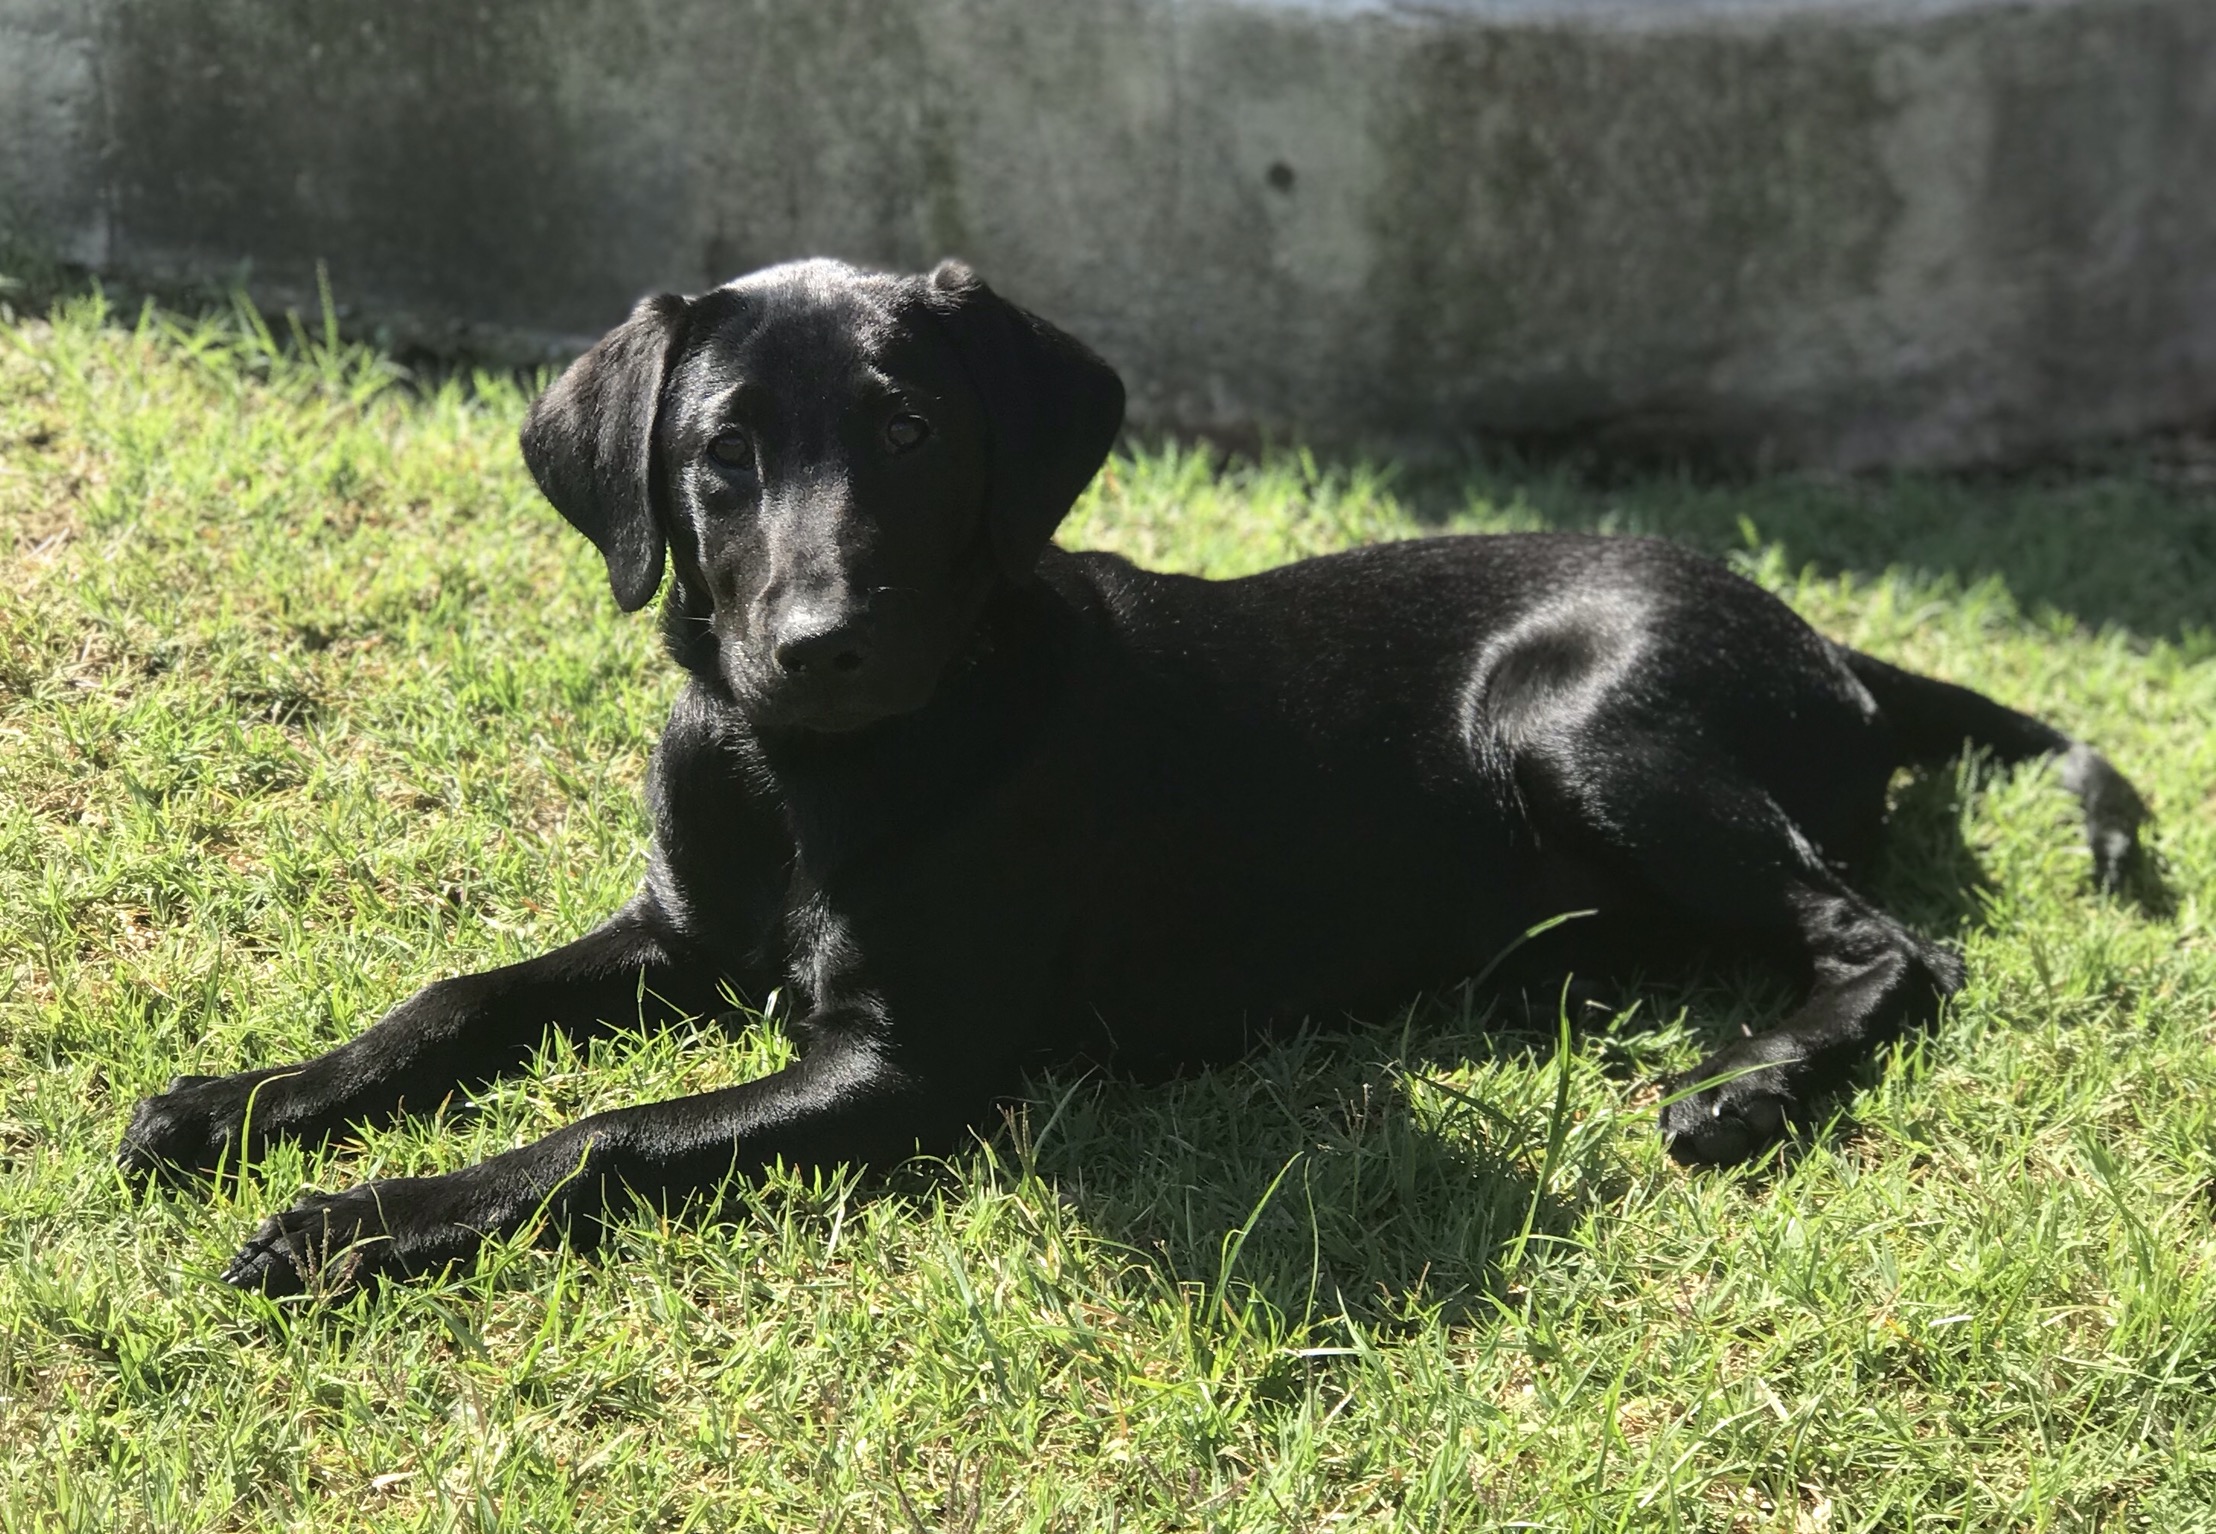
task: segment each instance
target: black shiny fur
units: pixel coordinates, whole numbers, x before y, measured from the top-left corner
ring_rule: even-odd
[[[315,1140],[441,1100],[525,1063],[549,1026],[579,1040],[610,1024],[714,1011],[719,981],[758,1001],[779,984],[803,997],[798,1064],[730,1090],[602,1114],[462,1172],[313,1195],[263,1225],[227,1277],[267,1292],[433,1270],[538,1217],[584,1241],[633,1197],[666,1206],[768,1163],[886,1162],[959,1143],[1037,1064],[1081,1058],[1154,1071],[1235,1055],[1276,1024],[1380,1011],[1476,972],[1545,917],[1590,907],[1589,953],[1668,929],[1768,953],[1803,974],[1807,998],[1772,1030],[1721,1049],[1661,1128],[1685,1162],[1744,1159],[1961,983],[1960,959],[1877,910],[1851,882],[1877,841],[1892,773],[1979,745],[2006,763],[2057,752],[2085,804],[2099,882],[2112,885],[2134,848],[2140,800],[2101,758],[2036,720],[1832,644],[1755,586],[1665,542],[1573,536],[1439,538],[1357,550],[1223,583],[1157,573],[1047,543],[1119,429],[1122,389],[1104,363],[956,268],[896,279],[821,261],[764,272],[697,299],[654,298],[551,388],[524,429],[525,457],[552,502],[602,549],[621,605],[642,606],[672,569],[662,617],[671,654],[690,674],[651,771],[654,847],[642,892],[602,928],[537,960],[431,985],[353,1042],[287,1070],[184,1080],[137,1108],[121,1156],[134,1172],[206,1170],[277,1135]]]

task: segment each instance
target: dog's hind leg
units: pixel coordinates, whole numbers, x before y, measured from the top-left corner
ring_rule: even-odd
[[[1771,796],[1728,762],[1682,751],[1671,743],[1616,737],[1605,753],[1571,749],[1528,754],[1518,773],[1543,842],[1551,837],[1612,868],[1624,883],[1626,909],[1656,908],[1728,942],[1764,951],[1801,968],[1811,981],[1805,1001],[1779,1025],[1720,1048],[1682,1083],[1691,1090],[1663,1110],[1660,1123],[1672,1155],[1687,1163],[1730,1163],[1755,1155],[1822,1097],[1844,1085],[1854,1067],[1909,1028],[1932,1020],[1940,1001],[1959,987],[1963,973],[1957,955],[1910,932],[1848,887]]]
[[[319,1142],[353,1123],[386,1121],[404,1111],[431,1111],[452,1094],[523,1067],[551,1028],[578,1042],[616,1026],[665,1023],[711,1010],[718,1004],[717,969],[678,941],[647,894],[591,934],[534,959],[429,985],[355,1039],[307,1062],[219,1077],[181,1077],[163,1093],[140,1102],[124,1136],[118,1160],[129,1174],[215,1171],[277,1138]]]
[[[2078,797],[2083,808],[2095,886],[2107,893],[2121,888],[2139,851],[2138,830],[2147,818],[2147,809],[2133,785],[2098,752],[2034,717],[2009,708],[1967,688],[1911,673],[1859,652],[1839,646],[1838,654],[1874,699],[1893,734],[1905,765],[1936,766],[1973,747],[1988,751],[2003,766],[2050,756],[2060,757],[2062,783]]]

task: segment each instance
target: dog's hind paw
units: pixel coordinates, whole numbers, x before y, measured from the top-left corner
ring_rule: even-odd
[[[1668,1153],[1682,1165],[1732,1165],[1752,1159],[1784,1136],[1789,1126],[1802,1116],[1803,1105],[1786,1069],[1774,1064],[1751,1068],[1725,1051],[1705,1062],[1687,1080],[1727,1079],[1666,1101],[1660,1112],[1660,1130]]]

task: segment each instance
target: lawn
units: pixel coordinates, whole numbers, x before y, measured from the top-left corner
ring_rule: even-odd
[[[233,315],[117,314],[82,296],[0,335],[0,1529],[1472,1529],[2193,1529],[2216,1518],[2216,461],[2186,445],[2137,448],[2018,478],[1712,482],[1515,464],[1401,471],[1279,450],[1246,464],[1166,445],[1119,452],[1063,537],[1213,574],[1372,539],[1554,525],[1669,533],[1730,559],[1835,637],[2036,710],[2100,744],[2147,792],[2165,889],[2136,904],[2092,895],[2072,805],[2046,771],[1904,779],[1878,891],[1905,919],[1965,946],[1972,979],[1935,1034],[1895,1052],[1830,1124],[1748,1170],[1692,1175],[1669,1164],[1652,1132],[1655,1079],[1781,1003],[1761,978],[1724,973],[1644,990],[1629,1013],[1575,1033],[1500,1025],[1456,994],[1165,1087],[1051,1078],[988,1144],[878,1180],[776,1181],[713,1227],[638,1222],[591,1259],[515,1241],[441,1281],[332,1305],[241,1297],[214,1277],[259,1217],[304,1186],[460,1166],[594,1109],[731,1082],[778,1064],[786,1041],[724,1020],[541,1059],[480,1101],[313,1155],[280,1148],[223,1189],[132,1197],[110,1160],[130,1104],[180,1071],[219,1072],[328,1048],[429,979],[530,954],[586,929],[641,876],[644,760],[676,684],[645,618],[616,613],[594,553],[536,498],[512,442],[527,390],[506,376],[405,377],[379,354]]]

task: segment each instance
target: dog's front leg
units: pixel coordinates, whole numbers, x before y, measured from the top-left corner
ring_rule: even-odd
[[[809,1027],[816,1041],[800,1061],[774,1075],[728,1089],[595,1115],[530,1144],[449,1175],[377,1180],[337,1194],[314,1193],[264,1222],[224,1273],[228,1283],[274,1295],[298,1292],[312,1283],[330,1293],[364,1281],[418,1276],[470,1258],[486,1239],[513,1234],[544,1214],[547,1230],[586,1248],[597,1242],[603,1224],[637,1201],[672,1211],[730,1176],[758,1174],[776,1161],[803,1168],[894,1163],[921,1150],[944,1150],[989,1108],[994,1095],[973,1069],[924,1071],[894,1054],[876,1028],[817,1019]]]
[[[381,1122],[406,1111],[430,1111],[456,1090],[478,1085],[525,1065],[550,1026],[579,1041],[611,1025],[666,1021],[711,1010],[717,1003],[717,968],[679,943],[650,896],[643,896],[592,934],[537,958],[483,973],[442,980],[425,988],[349,1043],[302,1063],[218,1077],[179,1077],[165,1092],[140,1102],[124,1135],[118,1159],[128,1174],[211,1173],[281,1137],[317,1143],[356,1122]]]

